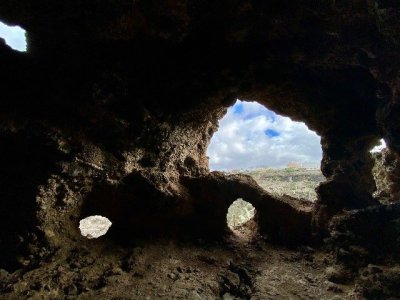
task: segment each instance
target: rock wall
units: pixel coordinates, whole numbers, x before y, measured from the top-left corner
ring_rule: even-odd
[[[399,183],[400,175],[399,158],[397,153],[388,149],[383,149],[381,152],[373,153],[373,155],[375,162],[373,170],[373,173],[377,188],[374,195],[379,201],[385,204],[388,204],[400,201],[400,187]]]

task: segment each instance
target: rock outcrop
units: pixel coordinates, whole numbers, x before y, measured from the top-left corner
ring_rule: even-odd
[[[388,149],[384,149],[380,152],[374,153],[373,155],[375,162],[373,170],[373,173],[377,189],[374,194],[375,197],[385,204],[389,204],[391,203],[400,201],[400,162],[399,155],[395,152]]]

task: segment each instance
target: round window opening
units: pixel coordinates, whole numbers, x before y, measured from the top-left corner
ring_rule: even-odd
[[[79,228],[82,236],[86,237],[88,239],[96,239],[106,234],[110,227],[111,227],[112,223],[108,218],[98,215],[93,215],[95,216],[90,216],[79,221]]]
[[[228,209],[227,218],[227,225],[232,231],[236,231],[243,227],[250,222],[254,218],[255,214],[255,207],[250,203],[242,199],[238,199],[234,201]]]

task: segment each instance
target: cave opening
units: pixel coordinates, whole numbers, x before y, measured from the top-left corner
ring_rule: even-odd
[[[380,139],[379,143],[380,144],[375,146],[369,151],[372,153],[378,153],[382,151],[383,149],[387,148],[387,147],[386,143],[384,139]]]
[[[9,26],[4,23],[0,21],[0,38],[4,39],[6,44],[14,50],[21,52],[25,52],[27,51],[27,47],[26,32],[22,27],[18,26]]]
[[[105,235],[108,231],[112,224],[112,222],[106,217],[105,217],[98,215],[93,215],[80,220],[79,224],[79,228],[82,236],[86,237],[88,239],[96,239],[100,237]]]
[[[257,212],[255,207],[249,202],[241,198],[239,198],[232,203],[229,207],[226,215],[227,225],[231,233],[236,237],[245,242],[251,241],[258,233],[258,225],[256,220],[256,216]]]
[[[233,231],[234,231],[241,226],[242,226],[252,219],[254,218],[256,211],[254,206],[250,203],[240,198],[239,198],[232,203],[228,209],[227,216],[227,224],[229,228]]]
[[[320,166],[322,156],[321,137],[307,127],[305,123],[292,121],[289,117],[282,116],[269,109],[257,102],[252,102],[237,100],[233,106],[229,107],[224,117],[219,120],[219,129],[213,136],[207,151],[211,171],[221,171],[229,173],[241,173],[249,175],[255,179],[260,186],[269,192],[278,196],[287,195],[308,200],[313,202],[317,200],[317,195],[315,188],[326,179],[321,171]]]
[[[386,144],[385,139],[380,139],[378,144],[373,147],[370,151],[371,156],[373,160],[372,174],[375,184],[375,189],[372,195],[377,200],[382,204],[386,204],[387,205],[395,203],[399,201],[400,191],[398,184],[400,176],[399,167],[399,161],[398,157]]]

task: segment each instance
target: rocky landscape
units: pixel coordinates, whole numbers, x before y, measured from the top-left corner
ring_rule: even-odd
[[[220,1],[194,0],[117,0],[27,1],[1,0],[0,20],[9,25],[19,25],[27,31],[28,52],[15,52],[0,39],[0,299],[216,299],[396,299],[400,298],[400,205],[399,201],[400,109],[400,2],[387,0],[317,1],[305,0],[224,0]],[[274,181],[262,187],[249,175],[209,172],[206,150],[221,118],[236,99],[256,101],[279,114],[303,122],[320,136],[323,154],[320,170],[325,178],[316,188],[316,202],[292,196],[274,194]],[[227,209],[239,197],[254,205],[255,217],[232,232],[227,225]],[[87,239],[80,234],[79,222],[93,214],[106,217],[113,223],[107,233],[97,239]],[[369,150],[383,138],[388,148],[374,160]]]
[[[316,190],[319,184],[325,180],[325,178],[319,168],[258,168],[251,170],[246,170],[235,172],[238,173],[245,174],[250,176],[263,188],[275,196],[279,196],[288,195],[292,197],[308,200],[313,202],[317,200],[318,196]]]

